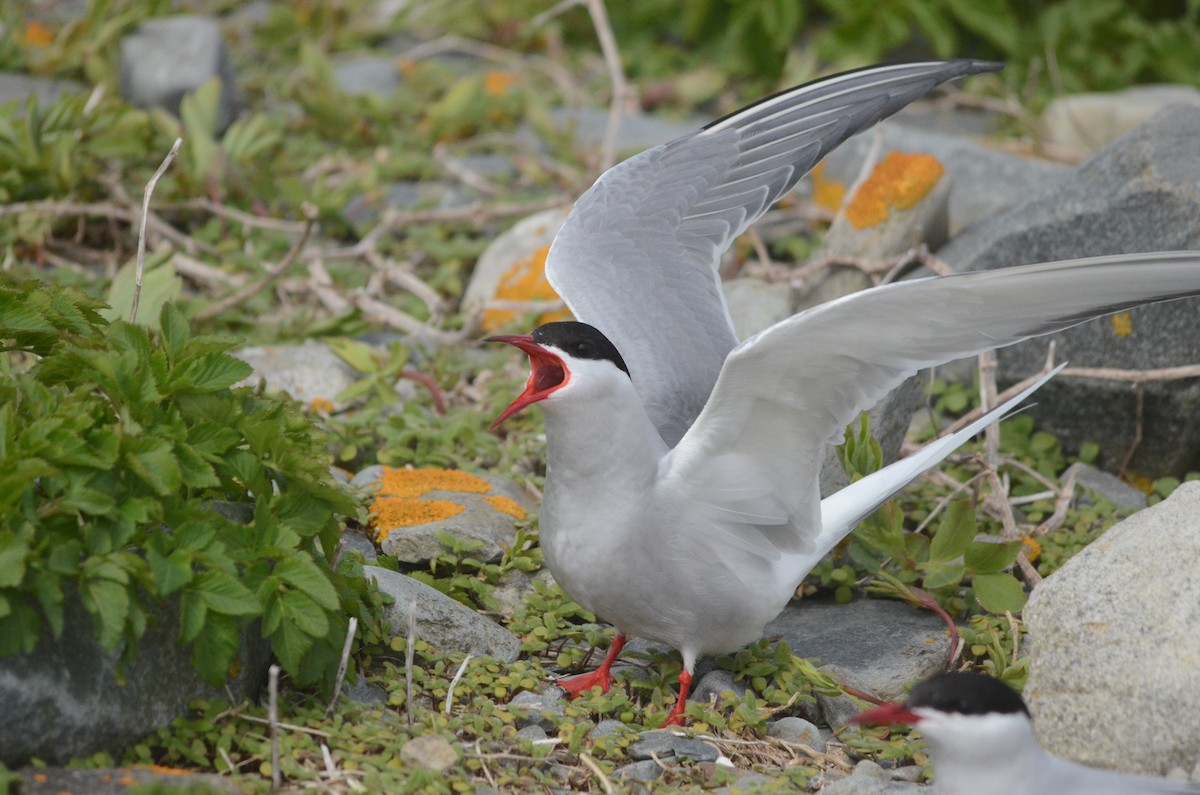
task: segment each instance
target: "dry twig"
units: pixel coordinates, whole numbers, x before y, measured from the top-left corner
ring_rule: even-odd
[[[280,746],[278,716],[278,684],[280,669],[278,665],[272,664],[269,669],[269,732],[271,747],[272,781],[272,792],[277,792],[281,786],[280,753]]]
[[[325,711],[325,717],[329,718],[332,714],[341,691],[352,647],[358,624],[357,618],[352,616],[349,619],[347,632],[338,669],[335,678],[333,692]]]
[[[147,221],[149,214],[149,206],[152,193],[158,182],[177,154],[182,144],[182,138],[176,138],[172,147],[154,174],[148,182],[145,188],[139,225],[135,277],[135,283],[130,312],[129,323],[135,323],[140,297],[145,257],[145,242]]]
[[[259,280],[208,306],[195,317],[202,320],[214,317],[247,300],[264,289],[283,273],[294,262],[306,243],[317,218],[317,209],[306,201],[302,206],[306,219],[304,228],[298,240],[282,259],[270,268]]]

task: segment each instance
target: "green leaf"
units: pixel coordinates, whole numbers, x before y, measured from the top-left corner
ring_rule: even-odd
[[[189,445],[185,444],[180,444],[175,447],[177,455],[177,462],[180,468],[181,477],[184,484],[192,488],[218,487],[221,483],[212,466]]]
[[[950,561],[963,555],[976,534],[977,530],[973,505],[969,500],[954,500],[947,508],[930,544],[929,554],[931,561]]]
[[[163,341],[168,353],[172,360],[177,359],[183,351],[190,338],[190,330],[188,321],[173,302],[163,303],[159,323]]]
[[[207,571],[197,576],[188,590],[204,603],[210,611],[227,615],[252,615],[259,611],[260,605],[253,592],[232,576],[222,571]]]
[[[324,341],[330,350],[347,364],[360,373],[367,374],[379,371],[378,354],[374,347],[355,340],[344,338],[331,338]]]
[[[1021,585],[1014,576],[1008,573],[976,574],[972,579],[972,584],[976,598],[980,605],[990,612],[1000,614],[1007,612],[1019,612],[1025,605],[1027,595]]]
[[[137,321],[151,328],[157,327],[161,314],[162,306],[168,302],[178,300],[182,291],[182,281],[178,278],[171,262],[162,262],[171,256],[169,251],[165,251],[160,255],[146,259],[139,302]],[[127,320],[131,310],[136,278],[136,261],[129,261],[119,270],[110,287],[107,299],[110,306],[100,312],[108,320]]]
[[[202,631],[195,640],[191,659],[193,666],[209,684],[218,685],[225,679],[230,665],[240,646],[241,640],[237,621],[226,616],[210,615]]]
[[[146,551],[146,561],[157,586],[159,596],[168,596],[192,580],[193,575],[191,551],[178,549],[165,556],[153,548]]]
[[[276,566],[273,573],[283,581],[306,594],[325,610],[333,611],[338,609],[338,598],[337,593],[327,574],[321,570],[313,560],[302,552],[298,552]]]
[[[96,620],[97,637],[102,646],[109,650],[115,649],[121,639],[126,616],[129,611],[129,594],[125,586],[111,579],[101,577],[81,581],[80,590],[83,605]]]
[[[961,563],[931,562],[922,566],[925,575],[922,582],[925,589],[932,590],[958,584],[966,573],[966,567]]]
[[[9,532],[0,534],[0,587],[17,587],[23,580],[30,548],[28,540]]]
[[[127,466],[159,495],[164,496],[175,493],[182,486],[182,474],[171,444],[164,439],[142,439],[134,442],[124,458]]]
[[[320,606],[306,595],[298,591],[287,591],[280,596],[280,602],[284,618],[283,624],[285,628],[290,624],[307,634],[314,637],[323,637],[329,630],[328,616]]]
[[[180,640],[185,643],[193,642],[204,628],[208,612],[204,602],[196,592],[184,589],[181,603],[181,621]]]
[[[313,646],[313,636],[305,632],[290,621],[285,621],[280,624],[278,631],[271,635],[271,642],[272,650],[278,658],[285,671],[292,673],[299,670],[304,657]]]
[[[971,544],[965,555],[965,562],[969,571],[975,574],[1000,572],[1008,568],[1014,563],[1022,548],[1022,541],[997,542],[977,541]]]

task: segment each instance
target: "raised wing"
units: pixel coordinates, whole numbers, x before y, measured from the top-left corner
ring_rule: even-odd
[[[667,457],[666,487],[684,490],[703,484],[684,498],[769,517],[758,533],[782,552],[810,552],[821,530],[818,476],[825,444],[840,441],[846,424],[918,370],[1072,326],[1084,321],[1146,303],[1200,295],[1200,252],[1185,251],[1098,257],[904,282],[861,292],[810,309],[749,338],[730,354],[709,400],[693,427]],[[738,532],[733,522],[723,527],[709,521],[705,532]],[[715,486],[732,471],[731,491],[722,492]],[[786,528],[777,522],[780,514],[787,516]]]
[[[876,67],[845,73],[782,92],[707,126],[699,132],[650,149],[608,170],[578,201],[549,251],[546,272],[551,284],[579,320],[597,327],[620,351],[648,413],[666,443],[673,447],[703,408],[727,356],[737,342],[720,287],[717,267],[721,253],[828,152],[854,133],[890,115],[942,82],[961,76],[1001,69],[1001,64],[960,60]]]

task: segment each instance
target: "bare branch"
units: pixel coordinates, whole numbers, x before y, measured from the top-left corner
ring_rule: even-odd
[[[281,786],[280,753],[280,748],[278,716],[278,683],[280,670],[279,666],[272,664],[269,669],[269,702],[268,706],[269,718],[269,731],[271,746],[272,780],[272,792],[278,792]]]
[[[358,624],[357,618],[352,616],[349,619],[347,632],[338,669],[336,675],[332,695],[325,711],[325,717],[329,718],[332,714],[337,701],[340,694],[346,672],[351,651]]]
[[[245,301],[265,288],[291,266],[307,242],[317,217],[317,208],[306,202],[301,206],[306,218],[305,226],[297,241],[282,259],[268,270],[259,280],[212,304],[196,315],[201,320],[212,318]]]

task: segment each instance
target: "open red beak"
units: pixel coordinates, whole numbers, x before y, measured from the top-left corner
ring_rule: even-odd
[[[569,379],[569,373],[561,359],[537,343],[529,335],[502,335],[485,338],[485,342],[501,342],[515,346],[528,354],[531,366],[531,371],[524,390],[493,422],[488,428],[494,429],[511,416],[517,413],[526,407],[544,399],[556,390],[566,384]]]
[[[851,724],[888,725],[913,725],[923,720],[920,716],[908,710],[904,704],[896,703],[891,703],[874,708],[860,714],[851,719]]]

